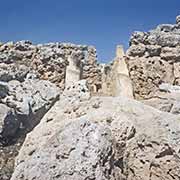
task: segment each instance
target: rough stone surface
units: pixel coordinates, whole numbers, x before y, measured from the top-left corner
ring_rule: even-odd
[[[145,100],[142,100],[142,102],[144,102],[146,104],[156,108],[162,111],[168,112],[174,114],[180,114],[180,103],[179,105],[180,99],[180,86],[174,85],[176,86],[174,86],[170,84],[164,83],[166,84],[162,84],[159,86],[160,92],[157,93],[153,98]]]
[[[28,41],[20,41],[15,43],[14,42],[10,42],[3,44],[0,48],[0,81],[9,82],[7,81],[17,80],[23,82],[25,78],[28,73],[34,73],[39,78],[43,80],[48,80],[56,85],[63,91],[65,87],[73,83],[83,79],[87,80],[89,88],[91,89],[91,93],[95,95],[98,94],[105,95],[114,94],[113,92],[107,93],[109,92],[104,93],[105,91],[103,88],[103,76],[105,73],[102,64],[97,63],[97,53],[95,48],[91,46],[81,45],[76,45],[69,43],[55,43],[39,44],[35,45]],[[123,48],[121,46],[117,46],[116,58],[121,58],[124,64],[119,65],[123,72],[117,72],[124,74],[124,70],[125,69],[127,72],[127,68],[122,68],[127,66],[123,58],[124,54]],[[119,81],[120,77],[115,75],[117,73],[111,72],[116,77],[118,83],[123,83],[124,76],[121,81]],[[123,91],[124,86],[120,87],[120,91]],[[111,81],[116,81],[116,80],[112,79],[115,77],[110,77]],[[120,94],[118,87],[118,91],[116,94]],[[114,69],[111,67],[113,72]]]
[[[68,67],[73,62],[76,66],[80,62],[83,66],[84,72],[79,74],[80,79],[87,79],[89,86],[101,81],[101,70],[97,62],[97,57],[95,48],[91,46],[76,45],[69,43],[60,43],[34,44],[29,41],[21,41],[15,42],[0,43],[0,103],[1,107],[0,124],[0,165],[0,179],[9,180],[13,170],[14,162],[14,158],[17,154],[27,132],[33,129],[39,122],[44,115],[57,100],[60,93],[65,87],[65,80]],[[73,57],[70,62],[69,59],[70,57]]]
[[[107,95],[110,96],[122,96],[130,98],[134,98],[133,93],[132,81],[131,80],[129,76],[129,71],[127,66],[126,59],[123,48],[122,46],[117,46],[116,55],[116,56],[112,63],[104,66],[102,69],[103,69],[102,78],[102,85],[101,94]]]
[[[125,55],[122,46],[117,46],[116,57],[113,62],[107,65],[97,63],[96,48],[89,46],[82,46],[66,43],[52,43],[35,45],[28,41],[0,43],[0,179],[7,180],[37,180],[41,179],[74,180],[94,179],[101,180],[179,180],[180,176],[180,123],[180,49],[180,19],[178,15],[175,25],[169,24],[163,24],[148,32],[136,32],[132,35],[128,51]],[[135,94],[135,99],[139,99],[143,102],[132,100]],[[14,157],[17,156],[14,170]]]
[[[60,89],[64,89],[65,85],[66,73],[66,67],[73,62],[69,62],[69,58],[75,55],[75,59],[71,60],[76,64],[80,62],[83,63],[84,72],[81,76],[81,79],[87,79],[90,85],[94,84],[100,81],[101,77],[101,71],[98,66],[97,59],[96,51],[94,47],[90,46],[82,45],[77,45],[69,43],[58,43],[36,44],[38,45],[33,44],[29,41],[20,41],[15,43],[13,42],[8,42],[1,45],[0,50],[0,81],[9,81],[14,79],[22,81],[28,72],[34,71],[41,79],[48,80],[57,85]]]
[[[24,173],[20,176],[17,177],[20,179],[26,179],[24,178],[33,179],[45,179],[49,180],[54,179],[65,179],[72,180],[79,179],[77,180],[91,179],[95,179],[99,180],[103,179],[105,180],[112,179],[115,174],[113,168],[114,154],[112,147],[113,147],[113,143],[110,129],[104,127],[94,123],[83,120],[84,121],[76,121],[75,123],[71,123],[61,129],[55,134],[55,138],[52,137],[50,146],[43,145],[41,150],[32,153],[37,156],[28,161],[29,170]],[[34,162],[37,162],[37,166],[34,166]],[[42,163],[42,158],[44,162],[46,161],[47,163]],[[51,161],[48,160],[51,159]]]
[[[33,74],[27,74],[26,78],[22,81],[16,80],[11,80],[6,82],[4,81],[0,81],[0,179],[9,180],[12,174],[14,165],[14,160],[17,155],[20,148],[25,138],[26,133],[33,129],[40,121],[44,115],[52,106],[58,99],[60,92],[59,88],[58,88],[53,84],[48,81],[42,80],[37,79]]]
[[[38,126],[28,135],[16,160],[16,167],[11,180],[40,179],[38,178],[53,179],[102,179],[145,180],[154,179],[179,180],[180,176],[180,170],[179,166],[180,160],[179,156],[180,136],[179,138],[180,127],[179,122],[180,116],[156,110],[139,102],[121,97],[97,97],[81,99],[80,96],[76,101],[72,101],[64,96],[44,117]]]
[[[4,120],[8,113],[10,109],[5,105],[4,104],[0,104],[0,133],[2,133],[4,125]]]
[[[15,135],[17,129],[22,125],[27,129],[31,129],[37,125],[42,117],[52,106],[58,99],[59,95],[59,89],[53,84],[47,81],[43,80],[35,79],[36,80],[31,79],[27,79],[23,82],[20,82],[16,80],[9,81],[6,85],[8,88],[7,96],[6,96],[0,101],[4,104],[3,105],[2,111],[7,115],[4,117],[1,116],[1,120],[3,125],[2,131],[0,131],[1,135],[5,138],[12,137]],[[4,109],[9,109],[9,108],[13,109],[7,113]]]
[[[154,96],[155,92],[159,91],[159,85],[163,83],[168,83],[172,85],[180,85],[180,69],[179,71],[180,51],[179,49],[180,45],[180,26],[178,26],[179,22],[179,15],[177,18],[177,24],[174,25],[170,24],[163,24],[156,27],[155,29],[148,32],[135,32],[131,37],[130,43],[130,47],[127,52],[128,60],[127,61],[130,73],[130,77],[133,82],[134,94],[137,99],[148,99]]]

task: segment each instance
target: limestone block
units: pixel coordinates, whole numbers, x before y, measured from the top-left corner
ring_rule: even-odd
[[[133,98],[133,90],[132,83],[129,77],[130,76],[128,76],[124,74],[119,74],[121,73],[117,74],[114,82],[113,93],[114,96],[120,96],[124,97]]]
[[[141,44],[137,44],[139,45],[133,45],[128,49],[127,54],[130,56],[143,56],[146,50],[145,45]]]
[[[126,63],[125,58],[116,58],[114,61],[113,68],[112,68],[115,73],[119,73],[129,76],[129,73],[128,68]]]
[[[160,55],[162,59],[166,60],[171,61],[179,60],[180,56],[180,47],[178,46],[174,48],[172,47],[164,47],[162,50],[162,51],[161,55]]]
[[[79,65],[78,59],[74,58],[76,57],[71,56],[68,58],[69,64],[69,66],[67,66],[66,71],[66,79],[65,81],[66,87],[80,80],[80,76],[81,72],[80,63]]]
[[[116,57],[117,57],[121,58],[125,55],[124,50],[122,45],[118,45],[116,51]]]

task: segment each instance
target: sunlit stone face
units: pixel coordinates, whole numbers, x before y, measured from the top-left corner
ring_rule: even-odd
[[[116,51],[116,57],[121,58],[125,55],[124,52],[123,46],[122,45],[118,45]]]

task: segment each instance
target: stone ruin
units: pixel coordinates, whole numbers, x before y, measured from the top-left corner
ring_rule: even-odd
[[[163,111],[169,112],[173,114],[180,114],[180,35],[180,16],[178,16],[175,24],[166,24],[160,25],[152,31],[146,32],[135,32],[130,39],[130,46],[125,54],[122,46],[117,46],[116,56],[112,62],[108,64],[101,64],[97,62],[97,55],[96,50],[93,46],[77,45],[66,43],[51,43],[34,45],[29,41],[12,42],[4,43],[0,43],[0,137],[0,143],[7,143],[6,135],[12,139],[17,135],[18,142],[9,147],[0,147],[1,154],[0,161],[0,180],[2,176],[1,172],[5,172],[3,176],[4,180],[8,179],[12,172],[14,159],[24,140],[26,132],[20,138],[18,130],[24,130],[26,126],[32,130],[40,121],[44,115],[54,104],[58,100],[60,95],[63,95],[62,91],[80,80],[84,79],[89,87],[92,96],[121,96],[140,100],[147,104]],[[85,89],[82,87],[78,92],[85,93]],[[96,109],[99,105],[94,103],[92,107]],[[15,123],[12,124],[10,116],[13,117]],[[87,96],[83,95],[83,98],[89,98],[89,91]],[[70,91],[74,92],[74,85]],[[76,98],[79,97],[79,93],[75,98],[76,103]],[[28,126],[30,121],[32,127]],[[76,108],[73,107],[73,113]],[[7,162],[7,154],[9,159]],[[69,107],[66,113],[68,114]],[[156,120],[156,117],[151,120]],[[46,121],[51,121],[51,118]]]
[[[85,61],[85,59],[81,58],[85,56],[81,52],[75,54],[75,53],[71,54],[68,59],[69,64],[66,68],[65,81],[65,85],[68,86],[82,79],[88,79],[92,95],[109,96],[123,96],[131,98],[133,98],[133,89],[131,80],[129,76],[129,72],[126,61],[126,57],[122,46],[118,45],[117,48],[116,52],[116,56],[113,61],[112,64],[108,65],[102,65],[96,64],[95,58],[90,64],[94,65],[93,69],[97,72],[93,74],[90,72],[86,72],[87,68],[89,65],[89,61]],[[86,73],[86,76],[83,75]]]
[[[97,58],[96,49],[91,46],[76,45],[68,43],[51,43],[34,45],[29,41],[21,41],[16,43],[10,42],[0,45],[0,81],[9,81],[15,79],[23,81],[28,72],[32,72],[36,74],[39,78],[44,80],[48,80],[55,84],[62,90],[65,88],[65,81],[71,81],[71,76],[69,76],[70,71],[75,73],[75,71],[80,71],[80,78],[78,74],[77,77],[72,76],[75,80],[82,79],[87,79],[90,85],[100,81],[101,77],[101,71],[99,67],[97,62]],[[83,75],[81,73],[83,67]]]
[[[117,54],[112,64],[104,65],[98,63],[96,49],[91,46],[76,45],[67,43],[52,43],[35,45],[28,41],[0,43],[0,150],[1,154],[0,159],[0,179],[9,180],[13,169],[15,157],[22,145],[27,133],[34,129],[35,126],[40,122],[42,118],[54,105],[57,101],[63,97],[64,90],[66,89],[78,81],[83,79],[87,83],[91,96],[121,96],[119,95],[133,97],[132,93],[132,89],[123,49],[122,47],[117,47]],[[81,92],[85,91],[84,87],[82,87]],[[76,97],[71,98],[77,101]],[[73,91],[75,90],[73,85]]]
[[[128,70],[126,63],[126,59],[125,54],[122,47],[118,45],[115,59],[114,59],[112,64],[105,65],[97,63],[97,56],[96,49],[91,46],[68,44],[70,43],[51,43],[34,45],[29,41],[21,41],[16,43],[10,42],[0,45],[0,81],[8,82],[14,79],[23,82],[26,76],[30,72],[36,74],[36,76],[43,80],[48,80],[52,83],[56,84],[61,90],[73,83],[82,79],[86,79],[91,90],[92,95],[117,96],[121,95],[131,97],[133,97],[131,81],[130,82]]]
[[[69,86],[70,85],[74,82],[76,82],[80,80],[81,79],[82,71],[82,63],[78,56],[78,54],[72,53],[73,54],[68,57],[68,61],[69,65],[66,67],[65,82],[65,86]]]
[[[129,72],[126,61],[126,57],[122,46],[117,46],[116,55],[115,59],[113,60],[112,64],[108,65],[107,64],[104,68],[102,80],[102,94],[110,96],[122,96],[126,97],[133,98],[133,90],[131,81],[129,76]]]
[[[57,86],[60,94],[65,88],[78,81],[83,79],[86,80],[92,96],[122,96],[130,98],[133,98],[144,101],[149,100],[148,104],[155,106],[159,105],[161,106],[156,108],[170,112],[179,112],[180,110],[178,110],[179,105],[174,103],[179,97],[171,95],[179,91],[180,81],[180,25],[179,16],[178,16],[175,25],[169,24],[158,25],[154,30],[147,32],[135,32],[130,39],[130,46],[126,53],[124,51],[121,45],[117,46],[116,52],[116,56],[110,64],[102,64],[98,63],[96,50],[93,46],[80,45],[76,45],[68,43],[51,43],[34,45],[29,41],[25,41],[2,43],[0,45],[0,88],[5,88],[4,82],[13,87],[8,93],[4,90],[0,93],[0,104],[5,104],[11,108],[15,105],[13,103],[5,102],[4,97],[9,97],[8,94],[12,93],[12,97],[15,89],[21,89],[20,86],[28,86],[27,90],[33,81],[34,83],[33,76],[40,80],[47,80]],[[18,102],[21,105],[23,101],[20,95]],[[51,85],[44,82],[44,89]],[[167,102],[161,102],[163,98]],[[44,103],[42,98],[42,107]],[[52,98],[56,100],[56,96]],[[37,108],[41,109],[41,105]],[[12,81],[19,81],[17,82],[10,82]],[[33,99],[37,98],[32,96]]]
[[[62,90],[72,83],[82,79],[86,79],[91,90],[92,95],[115,96],[119,96],[120,95],[138,99],[149,99],[158,95],[161,90],[160,90],[159,86],[164,83],[168,83],[171,85],[180,85],[180,64],[179,60],[180,56],[180,29],[179,16],[178,16],[175,25],[169,24],[160,25],[154,30],[147,32],[135,32],[130,39],[130,46],[127,52],[125,54],[121,45],[117,47],[116,56],[111,64],[99,64],[97,61],[97,55],[96,50],[93,46],[80,45],[76,45],[68,43],[51,43],[34,45],[30,41],[10,42],[4,44],[0,43],[0,81],[4,81],[6,82],[15,79],[21,81],[24,79],[29,72],[35,73],[40,79],[47,80],[57,85]]]
[[[171,85],[180,85],[180,20],[179,22],[180,17],[178,16],[176,19],[176,24],[165,24],[159,25],[154,29],[148,32],[135,32],[131,37],[130,42],[130,46],[126,54],[128,59],[127,61],[130,73],[130,77],[133,83],[134,92],[136,99],[150,99],[154,97],[158,97],[161,92],[159,86],[164,83],[167,83]]]
[[[62,90],[72,83],[82,79],[86,79],[91,90],[92,95],[113,96],[120,96],[120,95],[143,100],[144,99],[149,99],[157,96],[161,91],[159,87],[162,83],[167,83],[171,85],[180,85],[180,61],[179,63],[180,53],[179,49],[180,45],[180,28],[179,17],[177,17],[177,21],[175,25],[169,24],[160,25],[154,30],[147,32],[135,32],[131,37],[130,42],[130,46],[126,53],[123,50],[122,46],[117,46],[116,56],[112,62],[108,64],[101,64],[97,62],[97,55],[96,50],[93,46],[77,45],[66,43],[51,43],[35,45],[28,41],[22,41],[14,43],[10,42],[0,45],[0,81],[9,81],[15,79],[22,81],[28,72],[35,72],[39,78],[44,80],[48,80],[55,84]]]

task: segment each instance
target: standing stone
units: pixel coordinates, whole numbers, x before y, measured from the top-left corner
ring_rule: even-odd
[[[129,76],[129,71],[126,62],[124,51],[122,46],[117,46],[116,54],[116,58],[114,59],[113,64],[110,68],[110,70],[105,72],[106,75],[103,76],[103,93],[106,94],[114,96],[122,96],[130,98],[133,98],[133,89],[131,80]]]
[[[121,58],[125,55],[124,50],[122,45],[118,45],[116,49],[116,57],[117,57]]]
[[[65,83],[66,87],[80,80],[81,71],[82,71],[81,67],[81,63],[79,59],[78,58],[77,54],[74,53],[70,56],[69,56],[68,60],[69,64],[66,69],[66,76]]]

